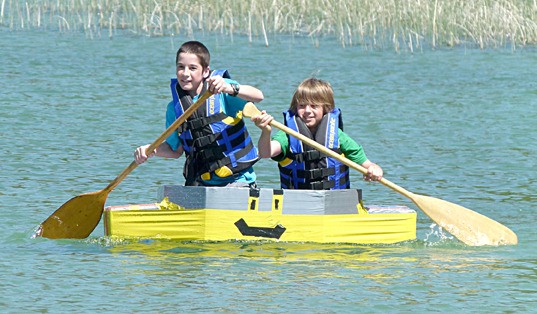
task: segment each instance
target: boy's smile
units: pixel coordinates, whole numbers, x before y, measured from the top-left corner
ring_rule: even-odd
[[[316,104],[307,104],[301,103],[303,104],[298,104],[297,109],[297,113],[299,117],[303,120],[312,133],[314,133],[322,119],[324,114],[324,106]]]
[[[203,85],[204,79],[208,77],[210,69],[208,67],[204,69],[200,63],[198,58],[195,54],[185,53],[180,53],[178,61],[176,67],[176,71],[178,82],[180,86],[184,91],[188,92],[193,97],[201,92]]]

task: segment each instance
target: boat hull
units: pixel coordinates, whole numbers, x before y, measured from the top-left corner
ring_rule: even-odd
[[[416,212],[405,206],[373,206],[363,207],[355,189],[340,193],[336,191],[287,191],[263,189],[253,193],[249,189],[227,188],[216,188],[212,191],[205,188],[173,186],[170,190],[161,189],[160,196],[171,203],[113,206],[105,208],[104,215],[105,235],[123,238],[145,238],[189,241],[193,240],[206,241],[251,240],[330,243],[393,243],[416,239]],[[221,201],[208,204],[207,199],[213,200],[215,196]],[[223,196],[234,199],[228,202]],[[198,193],[205,195],[205,201]],[[196,209],[191,205],[202,206]],[[216,208],[215,204],[224,204]],[[263,193],[267,199],[262,200]]]

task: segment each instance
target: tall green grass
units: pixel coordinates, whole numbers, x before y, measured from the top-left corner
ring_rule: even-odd
[[[318,43],[318,39],[327,36],[336,37],[342,46],[360,45],[367,49],[378,49],[413,50],[429,47],[457,46],[462,44],[485,48],[509,47],[513,49],[537,43],[537,0],[226,0],[192,0],[186,1],[150,0],[1,0],[0,25],[11,30],[32,29],[52,29],[62,31],[83,31],[89,36],[115,36],[121,29],[138,35],[161,36],[183,35],[193,37],[196,32],[220,33],[232,37],[237,34],[248,36],[251,41],[260,40],[269,45],[269,39],[276,34],[291,34],[311,37],[314,43]]]

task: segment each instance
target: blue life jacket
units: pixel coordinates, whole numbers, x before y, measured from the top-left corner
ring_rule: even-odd
[[[350,188],[349,168],[334,158],[327,156],[303,143],[299,140],[292,136],[288,135],[290,151],[284,160],[280,161],[279,164],[281,187],[284,189],[303,189],[316,190],[339,189],[346,189]],[[286,126],[312,139],[326,147],[340,154],[338,132],[338,128],[343,129],[340,109],[336,108],[334,110],[324,115],[317,129],[316,134],[313,135],[302,119],[297,115],[290,111],[284,112],[284,120]]]
[[[248,133],[241,115],[234,117],[226,115],[223,111],[222,95],[217,94],[208,98],[205,105],[200,106],[178,129],[180,140],[186,155],[184,170],[186,185],[193,185],[196,179],[209,180],[214,175],[223,178],[236,174],[249,168],[259,160],[257,149]],[[171,88],[176,118],[182,115],[189,106],[193,104],[191,96],[181,89],[175,77],[171,81]],[[228,70],[215,70],[211,75],[220,75],[225,78],[230,78]]]

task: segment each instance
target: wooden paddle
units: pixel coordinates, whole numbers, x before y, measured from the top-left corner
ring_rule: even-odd
[[[88,237],[98,224],[101,218],[108,195],[126,176],[139,165],[134,161],[126,168],[106,187],[100,191],[83,194],[75,197],[66,202],[41,224],[36,232],[36,236],[40,236],[52,239],[69,238],[80,239]],[[197,101],[193,104],[148,147],[146,151],[148,153],[153,151],[168,137],[199,107],[213,94],[207,91],[199,97]]]
[[[422,211],[441,227],[466,244],[471,246],[492,245],[513,245],[518,243],[516,234],[508,228],[501,224],[487,217],[476,212],[461,206],[444,200],[412,193],[382,177],[379,182],[413,201]],[[269,124],[279,129],[290,135],[295,137],[304,143],[356,170],[363,174],[367,174],[367,169],[340,155],[320,144],[274,120]],[[253,103],[247,103],[243,111],[243,115],[247,117],[253,117],[261,113]]]

